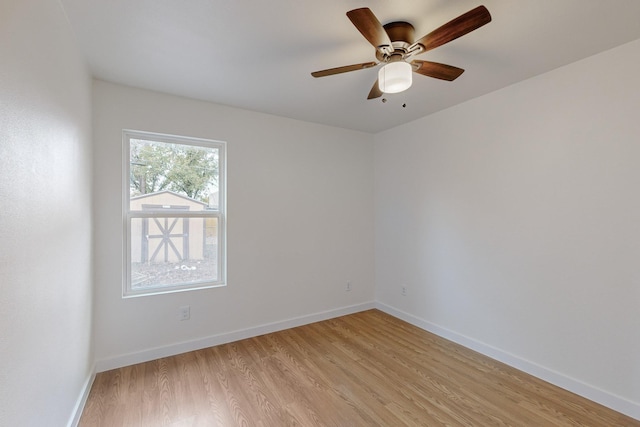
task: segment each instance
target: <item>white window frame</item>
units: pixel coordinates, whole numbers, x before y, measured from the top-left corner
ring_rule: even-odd
[[[122,189],[123,199],[123,220],[124,252],[123,285],[123,298],[171,293],[226,286],[226,142],[222,141],[124,129],[123,134],[123,185]],[[162,210],[130,211],[130,143],[131,139],[213,148],[218,149],[219,156],[218,183],[218,191],[219,197],[217,210],[174,212],[163,212]],[[218,280],[205,282],[185,283],[177,285],[151,286],[141,289],[132,289],[131,252],[131,225],[133,219],[146,218],[156,218],[154,217],[171,218],[217,218],[218,246],[217,262]]]

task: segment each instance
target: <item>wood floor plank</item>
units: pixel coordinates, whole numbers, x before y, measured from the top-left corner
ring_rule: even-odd
[[[155,426],[251,426],[561,426],[611,426],[640,427],[640,422],[554,386],[376,310],[364,312],[106,372],[97,375],[80,421],[80,427]]]

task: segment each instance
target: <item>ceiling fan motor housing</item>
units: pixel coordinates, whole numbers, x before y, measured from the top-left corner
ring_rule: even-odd
[[[395,21],[397,22],[392,22],[385,25],[383,27],[392,43],[394,49],[394,53],[390,55],[385,54],[380,49],[376,49],[376,58],[382,62],[391,62],[398,60],[396,55],[399,55],[401,60],[408,52],[408,48],[413,44],[415,31],[413,26],[410,23],[402,21]]]
[[[383,26],[389,37],[392,42],[401,41],[405,42],[409,45],[414,42],[414,35],[415,31],[413,26],[410,23],[402,21],[398,21],[389,23]]]

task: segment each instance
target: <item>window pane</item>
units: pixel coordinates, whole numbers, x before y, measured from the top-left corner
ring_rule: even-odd
[[[157,216],[150,218],[131,218],[131,290],[137,290],[154,287],[189,285],[197,283],[210,283],[219,281],[218,218],[198,218]]]
[[[131,138],[130,143],[130,175],[129,180],[130,210],[134,211],[176,206],[176,209],[201,210],[219,208],[219,148],[137,139]]]
[[[123,134],[125,157],[123,189],[126,202],[122,205],[126,223],[125,263],[126,269],[123,290],[123,297],[187,290],[226,285],[224,244],[225,240],[225,143],[221,141],[125,130]]]

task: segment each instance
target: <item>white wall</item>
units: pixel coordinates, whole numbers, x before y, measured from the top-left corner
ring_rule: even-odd
[[[640,418],[640,116],[640,42],[639,40],[375,136],[376,256],[376,299],[391,311],[438,332]],[[401,296],[400,285],[407,284],[408,296]]]
[[[99,370],[204,346],[360,308],[373,302],[373,150],[371,135],[313,124],[95,81],[94,86],[95,192],[96,250],[96,356]],[[122,229],[121,196],[122,130],[126,128],[227,141],[228,154],[228,287],[137,298],[122,299]],[[178,321],[178,308],[190,304],[191,320]],[[345,293],[345,283],[352,281],[353,290]]]
[[[0,302],[0,426],[63,426],[71,420],[92,374],[93,358],[91,351],[92,285],[91,257],[91,79],[78,53],[64,13],[58,2],[41,0],[3,0],[0,4]]]

